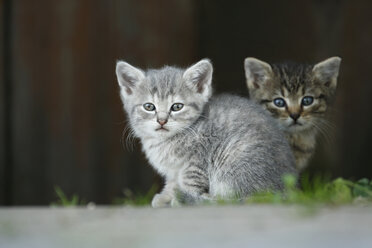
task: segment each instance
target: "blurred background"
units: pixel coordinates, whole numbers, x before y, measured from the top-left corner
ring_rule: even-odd
[[[342,56],[342,62],[336,99],[330,119],[335,127],[328,131],[326,137],[320,137],[316,154],[306,173],[314,174],[326,174],[332,177],[342,176],[349,179],[372,178],[372,151],[370,144],[372,137],[372,117],[370,100],[372,95],[372,2],[367,0],[343,1],[332,0],[274,1],[157,0],[36,0],[32,1],[12,0],[0,0],[0,177],[0,205],[40,205],[49,204],[56,199],[54,186],[59,186],[68,195],[75,193],[88,201],[93,201],[99,204],[110,204],[114,198],[123,196],[123,189],[128,188],[135,192],[147,192],[153,183],[161,184],[161,180],[155,174],[140,151],[140,145],[135,141],[132,148],[121,141],[126,119],[123,112],[114,71],[116,60],[121,59],[141,68],[160,67],[165,64],[187,66],[206,56],[212,60],[215,68],[214,85],[216,92],[231,92],[247,96],[243,65],[244,58],[250,55],[271,63],[287,60],[315,63],[332,56]]]

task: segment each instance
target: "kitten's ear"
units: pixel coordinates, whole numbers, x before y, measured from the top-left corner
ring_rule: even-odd
[[[131,95],[136,84],[137,84],[145,78],[145,76],[144,72],[139,69],[138,69],[123,61],[118,61],[116,65],[116,73],[119,85],[123,90],[124,88],[124,94]]]
[[[196,90],[196,91],[204,96],[205,100],[208,100],[211,95],[212,91],[211,83],[212,81],[213,67],[209,59],[203,59],[195,64],[186,69],[186,70],[183,75],[183,78],[187,85],[191,88]]]
[[[267,63],[252,57],[249,57],[245,59],[244,64],[246,79],[248,89],[253,90],[260,88],[271,76],[272,74],[272,70],[271,66]]]
[[[335,88],[337,83],[337,78],[339,73],[339,69],[341,61],[341,58],[337,57],[331,57],[315,65],[314,64],[313,70],[312,70],[315,77],[322,82],[328,87],[333,88]]]

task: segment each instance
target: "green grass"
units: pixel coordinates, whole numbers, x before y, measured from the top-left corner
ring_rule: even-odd
[[[51,206],[61,206],[65,207],[78,206],[86,205],[86,201],[79,198],[80,197],[76,194],[73,194],[70,199],[67,195],[66,197],[66,195],[59,186],[56,186],[54,187],[56,195],[58,199],[54,202],[51,203]]]
[[[114,199],[113,204],[118,205],[126,205],[143,206],[148,205],[150,204],[153,197],[156,193],[158,190],[158,185],[154,184],[149,190],[149,191],[144,194],[140,193],[137,192],[136,194],[131,191],[132,190],[126,189],[123,191],[124,197],[121,197]]]
[[[372,203],[372,181],[366,179],[362,179],[356,182],[339,178],[331,181],[318,177],[314,178],[313,180],[309,180],[309,177],[302,177],[299,183],[300,187],[296,187],[296,178],[290,175],[286,175],[283,179],[285,186],[285,190],[282,192],[271,193],[273,192],[260,193],[253,195],[243,202],[248,204],[253,203],[280,204],[290,204],[313,205],[339,205],[363,203]]]
[[[296,178],[290,174],[283,177],[285,188],[284,192],[264,192],[255,194],[244,200],[217,200],[217,204],[287,204],[304,205],[308,206],[327,205],[336,205],[363,204],[372,204],[372,181],[365,178],[355,182],[341,178],[330,180],[320,177],[316,177],[310,180],[308,176],[302,176],[298,184]],[[143,206],[150,205],[152,198],[159,189],[158,185],[154,185],[145,193],[134,193],[128,189],[123,190],[124,197],[114,198],[113,205],[124,205]],[[71,206],[86,205],[85,201],[80,199],[76,194],[69,198],[63,192],[57,185],[55,191],[58,198],[57,201],[52,203],[52,206]]]

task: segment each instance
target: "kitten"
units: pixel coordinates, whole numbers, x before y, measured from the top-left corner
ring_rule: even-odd
[[[142,144],[142,148],[150,163],[165,180],[165,186],[161,193],[154,196],[152,203],[152,207],[159,207],[179,204],[178,192],[197,202],[204,199],[212,200],[219,198],[228,199],[236,197],[244,197],[254,192],[266,190],[282,190],[282,175],[288,173],[296,174],[293,155],[285,138],[269,115],[259,106],[247,99],[230,95],[224,95],[211,98],[212,90],[211,84],[213,68],[209,60],[204,59],[185,70],[173,67],[166,66],[160,69],[143,71],[134,67],[123,61],[117,63],[116,72],[124,108],[129,118],[130,126]]]
[[[331,101],[335,93],[341,59],[338,57],[332,57],[314,65],[309,65],[292,63],[282,64],[274,64],[270,65],[264,62],[254,58],[245,58],[245,72],[250,98],[261,104],[267,110],[278,120],[288,139],[296,160],[296,165],[299,170],[304,169],[315,150],[317,132],[326,124],[324,116]]]

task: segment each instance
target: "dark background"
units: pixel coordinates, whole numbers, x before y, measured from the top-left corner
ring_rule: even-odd
[[[136,192],[146,192],[154,182],[160,182],[140,151],[140,146],[136,142],[133,149],[126,148],[120,141],[125,125],[125,117],[119,97],[114,71],[116,59],[123,59],[141,68],[159,67],[165,64],[187,66],[206,56],[212,60],[215,68],[214,85],[216,92],[233,92],[243,95],[247,95],[244,77],[243,60],[250,55],[269,62],[278,62],[286,59],[314,63],[335,55],[343,57],[336,100],[330,119],[334,126],[319,141],[316,154],[308,170],[312,174],[325,174],[353,179],[365,177],[372,178],[372,157],[370,145],[372,138],[371,98],[372,94],[372,1],[322,1],[318,0],[296,1],[269,1],[159,0],[112,0],[108,1],[88,0],[35,0],[31,1],[13,0],[0,0],[1,43],[0,58],[0,205],[31,205],[48,204],[56,198],[53,186],[58,185],[69,195],[76,193],[87,200],[102,204],[110,204],[115,197],[122,197],[122,189],[129,188]]]

